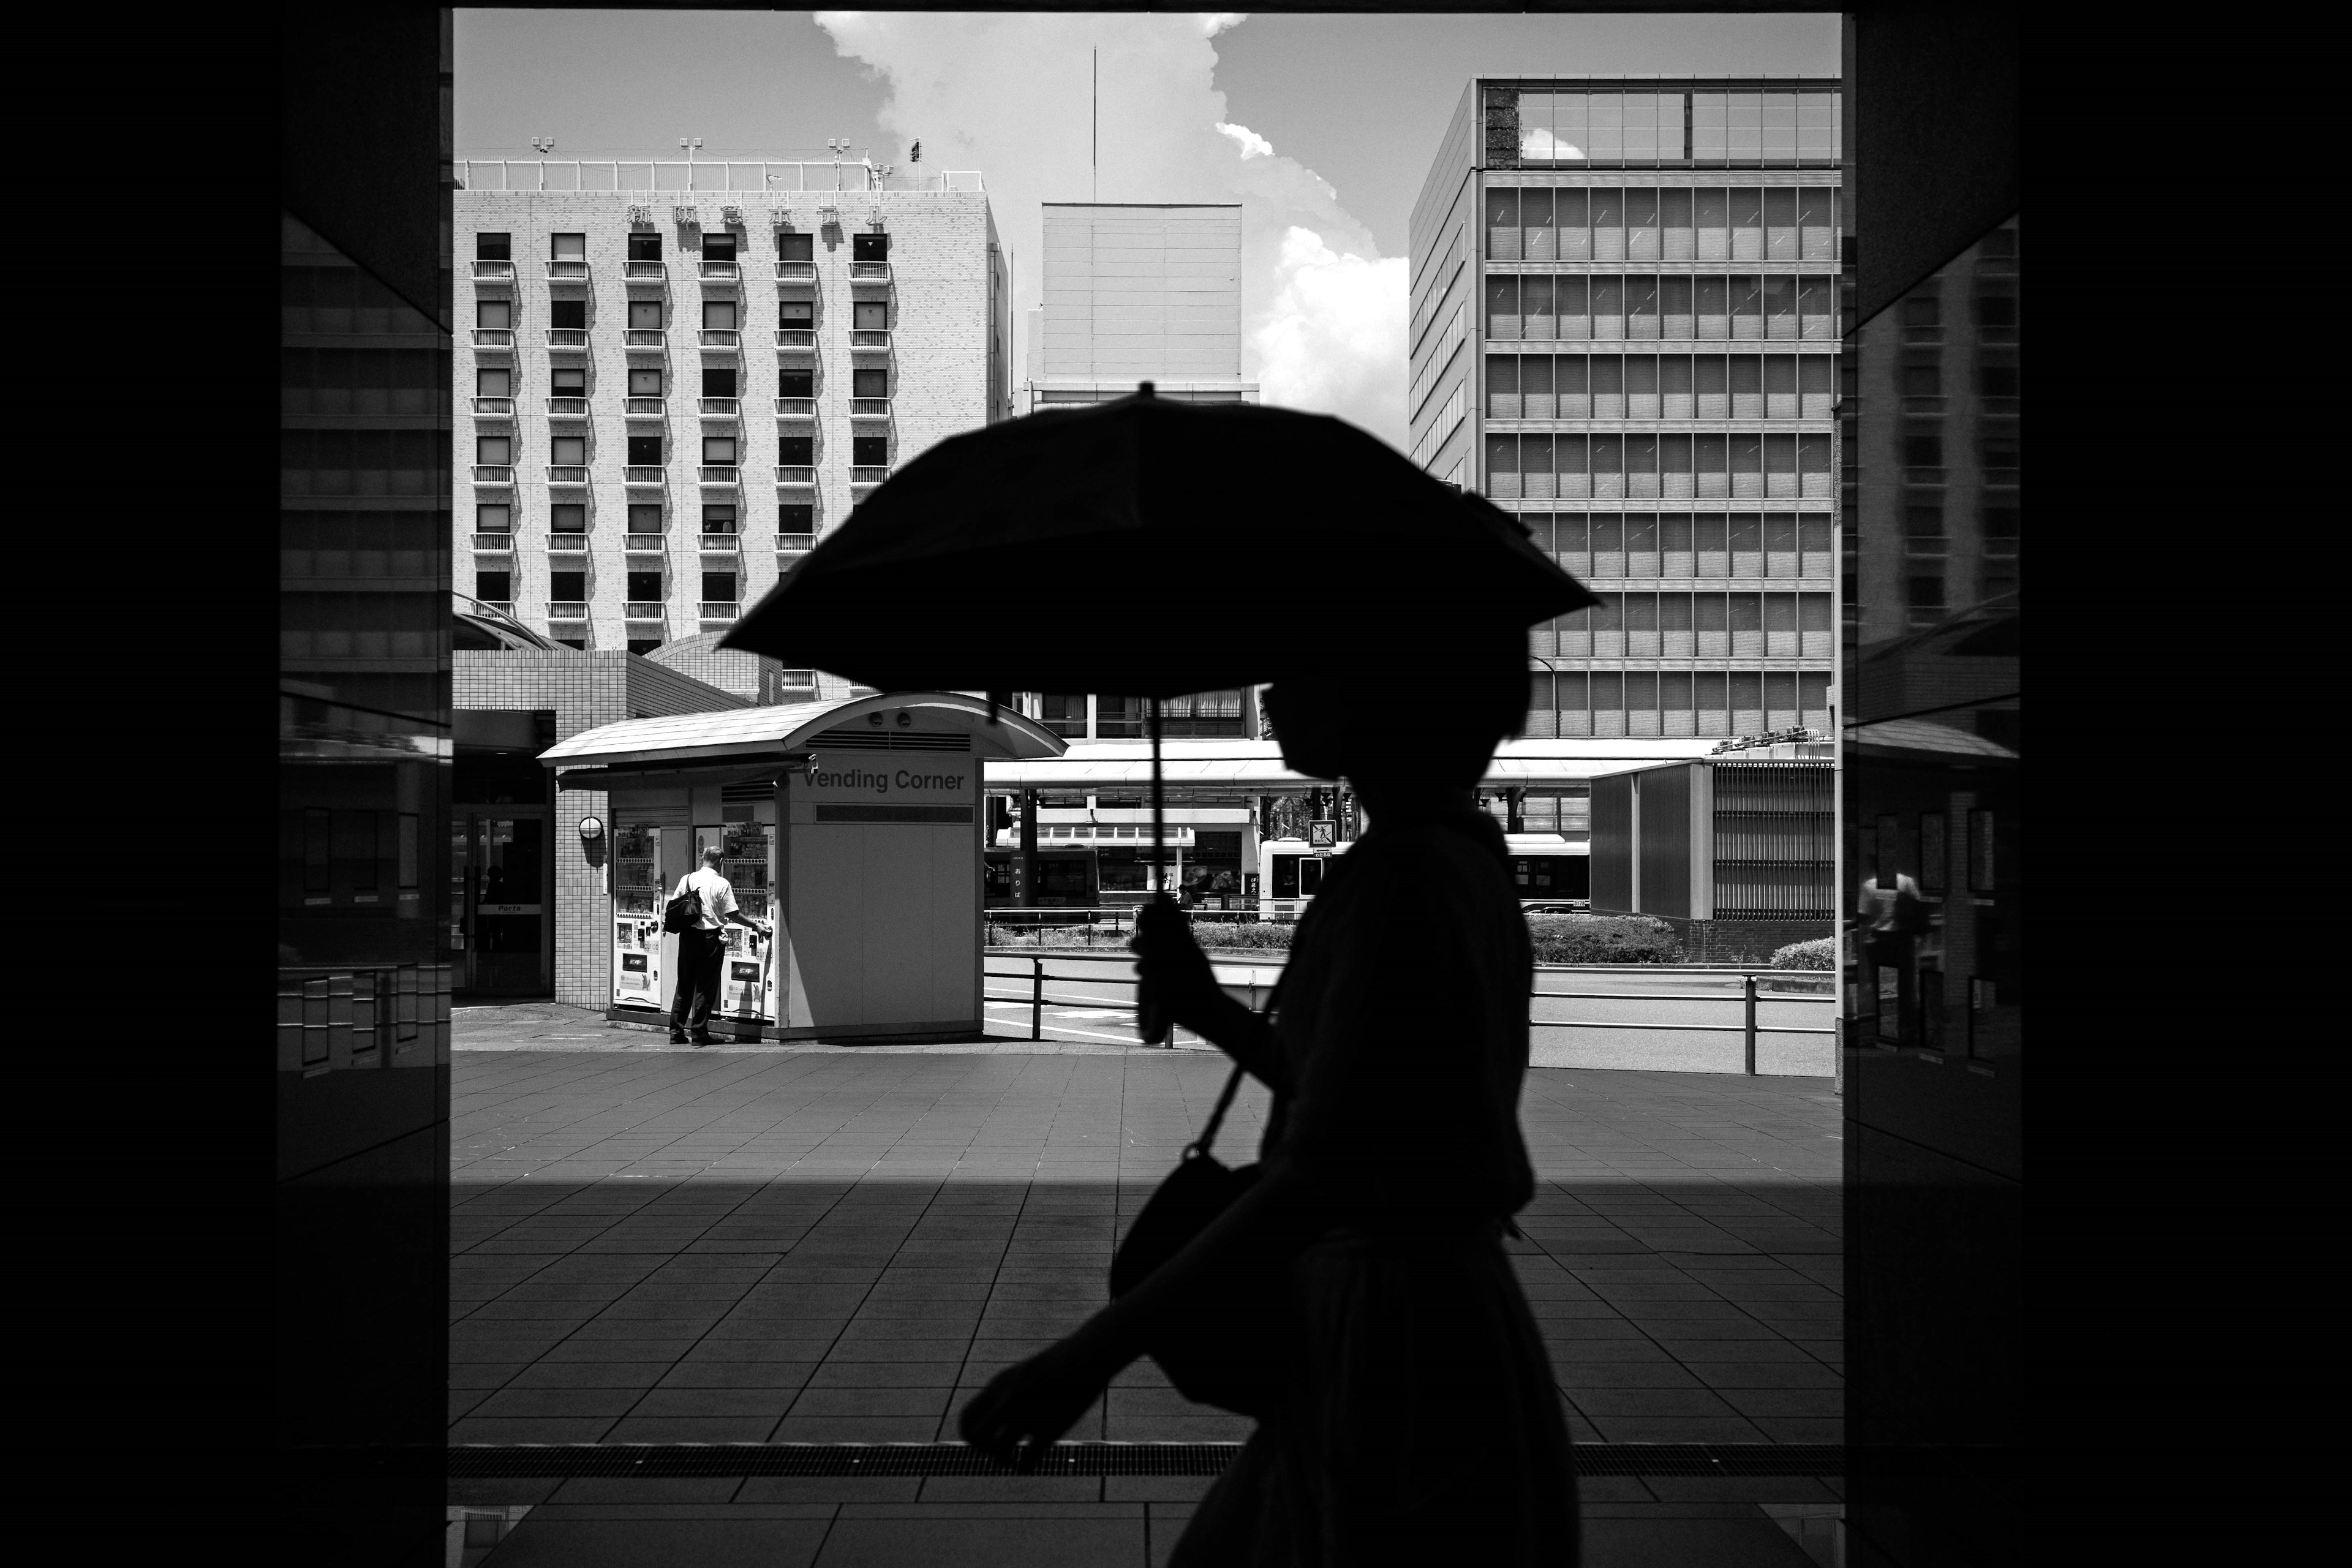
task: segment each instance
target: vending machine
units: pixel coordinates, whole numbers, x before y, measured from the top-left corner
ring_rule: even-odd
[[[613,1005],[666,1015],[671,1001],[675,970],[676,938],[662,932],[662,918],[668,890],[683,874],[688,838],[684,829],[641,823],[620,823],[614,830],[614,919]]]

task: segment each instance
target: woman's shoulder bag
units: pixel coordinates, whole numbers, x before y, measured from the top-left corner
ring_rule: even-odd
[[[1278,1385],[1280,1330],[1285,1319],[1286,1295],[1272,1269],[1245,1259],[1225,1277],[1192,1290],[1151,1340],[1148,1353],[1186,1398],[1261,1418],[1269,1412]],[[1244,1068],[1235,1066],[1205,1127],[1135,1218],[1113,1258],[1109,1281],[1112,1297],[1123,1296],[1185,1247],[1254,1185],[1259,1174],[1256,1164],[1228,1168],[1208,1152],[1240,1085]]]

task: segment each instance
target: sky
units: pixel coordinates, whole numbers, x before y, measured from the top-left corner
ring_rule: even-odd
[[[1101,201],[1227,201],[1243,205],[1244,374],[1260,381],[1264,401],[1336,414],[1406,446],[1407,219],[1448,120],[1474,72],[1833,73],[1840,68],[1837,15],[1613,16],[607,11],[457,10],[455,124],[460,156],[533,157],[530,137],[554,136],[557,157],[677,156],[679,137],[702,137],[698,156],[817,154],[833,137],[899,165],[917,139],[928,167],[981,170],[1016,268],[1015,302],[1023,312],[1039,300],[1040,203],[1089,199],[1090,177]],[[1099,170],[1089,171],[1089,55],[1100,53]]]

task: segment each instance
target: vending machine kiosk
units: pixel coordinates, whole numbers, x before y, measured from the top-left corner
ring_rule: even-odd
[[[1060,755],[1066,742],[1033,721],[962,694],[927,692],[625,721],[574,736],[542,755],[565,786],[609,792],[611,1016],[615,1022],[662,1023],[675,996],[677,938],[662,931],[663,907],[708,846],[717,846],[740,911],[773,934],[725,925],[726,955],[711,1028],[744,1039],[894,1040],[975,1037],[981,1032],[984,826],[982,759]]]

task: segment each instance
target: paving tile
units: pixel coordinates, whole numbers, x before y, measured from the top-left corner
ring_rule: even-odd
[[[623,1418],[598,1440],[609,1443],[710,1443],[761,1442],[769,1440],[779,1418],[773,1415],[719,1415],[654,1416],[632,1415]]]
[[[669,1386],[647,1391],[629,1411],[631,1417],[704,1416],[725,1417],[764,1415],[771,1423],[782,1417],[799,1394],[795,1388],[727,1386],[680,1387]]]
[[[519,1382],[491,1394],[471,1414],[485,1417],[619,1416],[626,1414],[643,1395],[642,1390],[628,1387],[522,1386]]]
[[[609,1416],[535,1417],[488,1417],[473,1414],[450,1425],[447,1441],[454,1444],[555,1444],[601,1441],[617,1418]]]
[[[937,1416],[946,1410],[951,1394],[949,1386],[927,1387],[810,1387],[803,1390],[790,1409],[795,1418],[843,1416]]]
[[[497,1568],[670,1568],[688,1563],[698,1568],[810,1568],[831,1525],[825,1521],[714,1517],[672,1520],[560,1519],[525,1516],[490,1557]]]
[[[796,1416],[788,1415],[766,1440],[776,1442],[842,1443],[846,1442],[929,1442],[936,1440],[940,1424],[936,1415],[855,1415]]]

